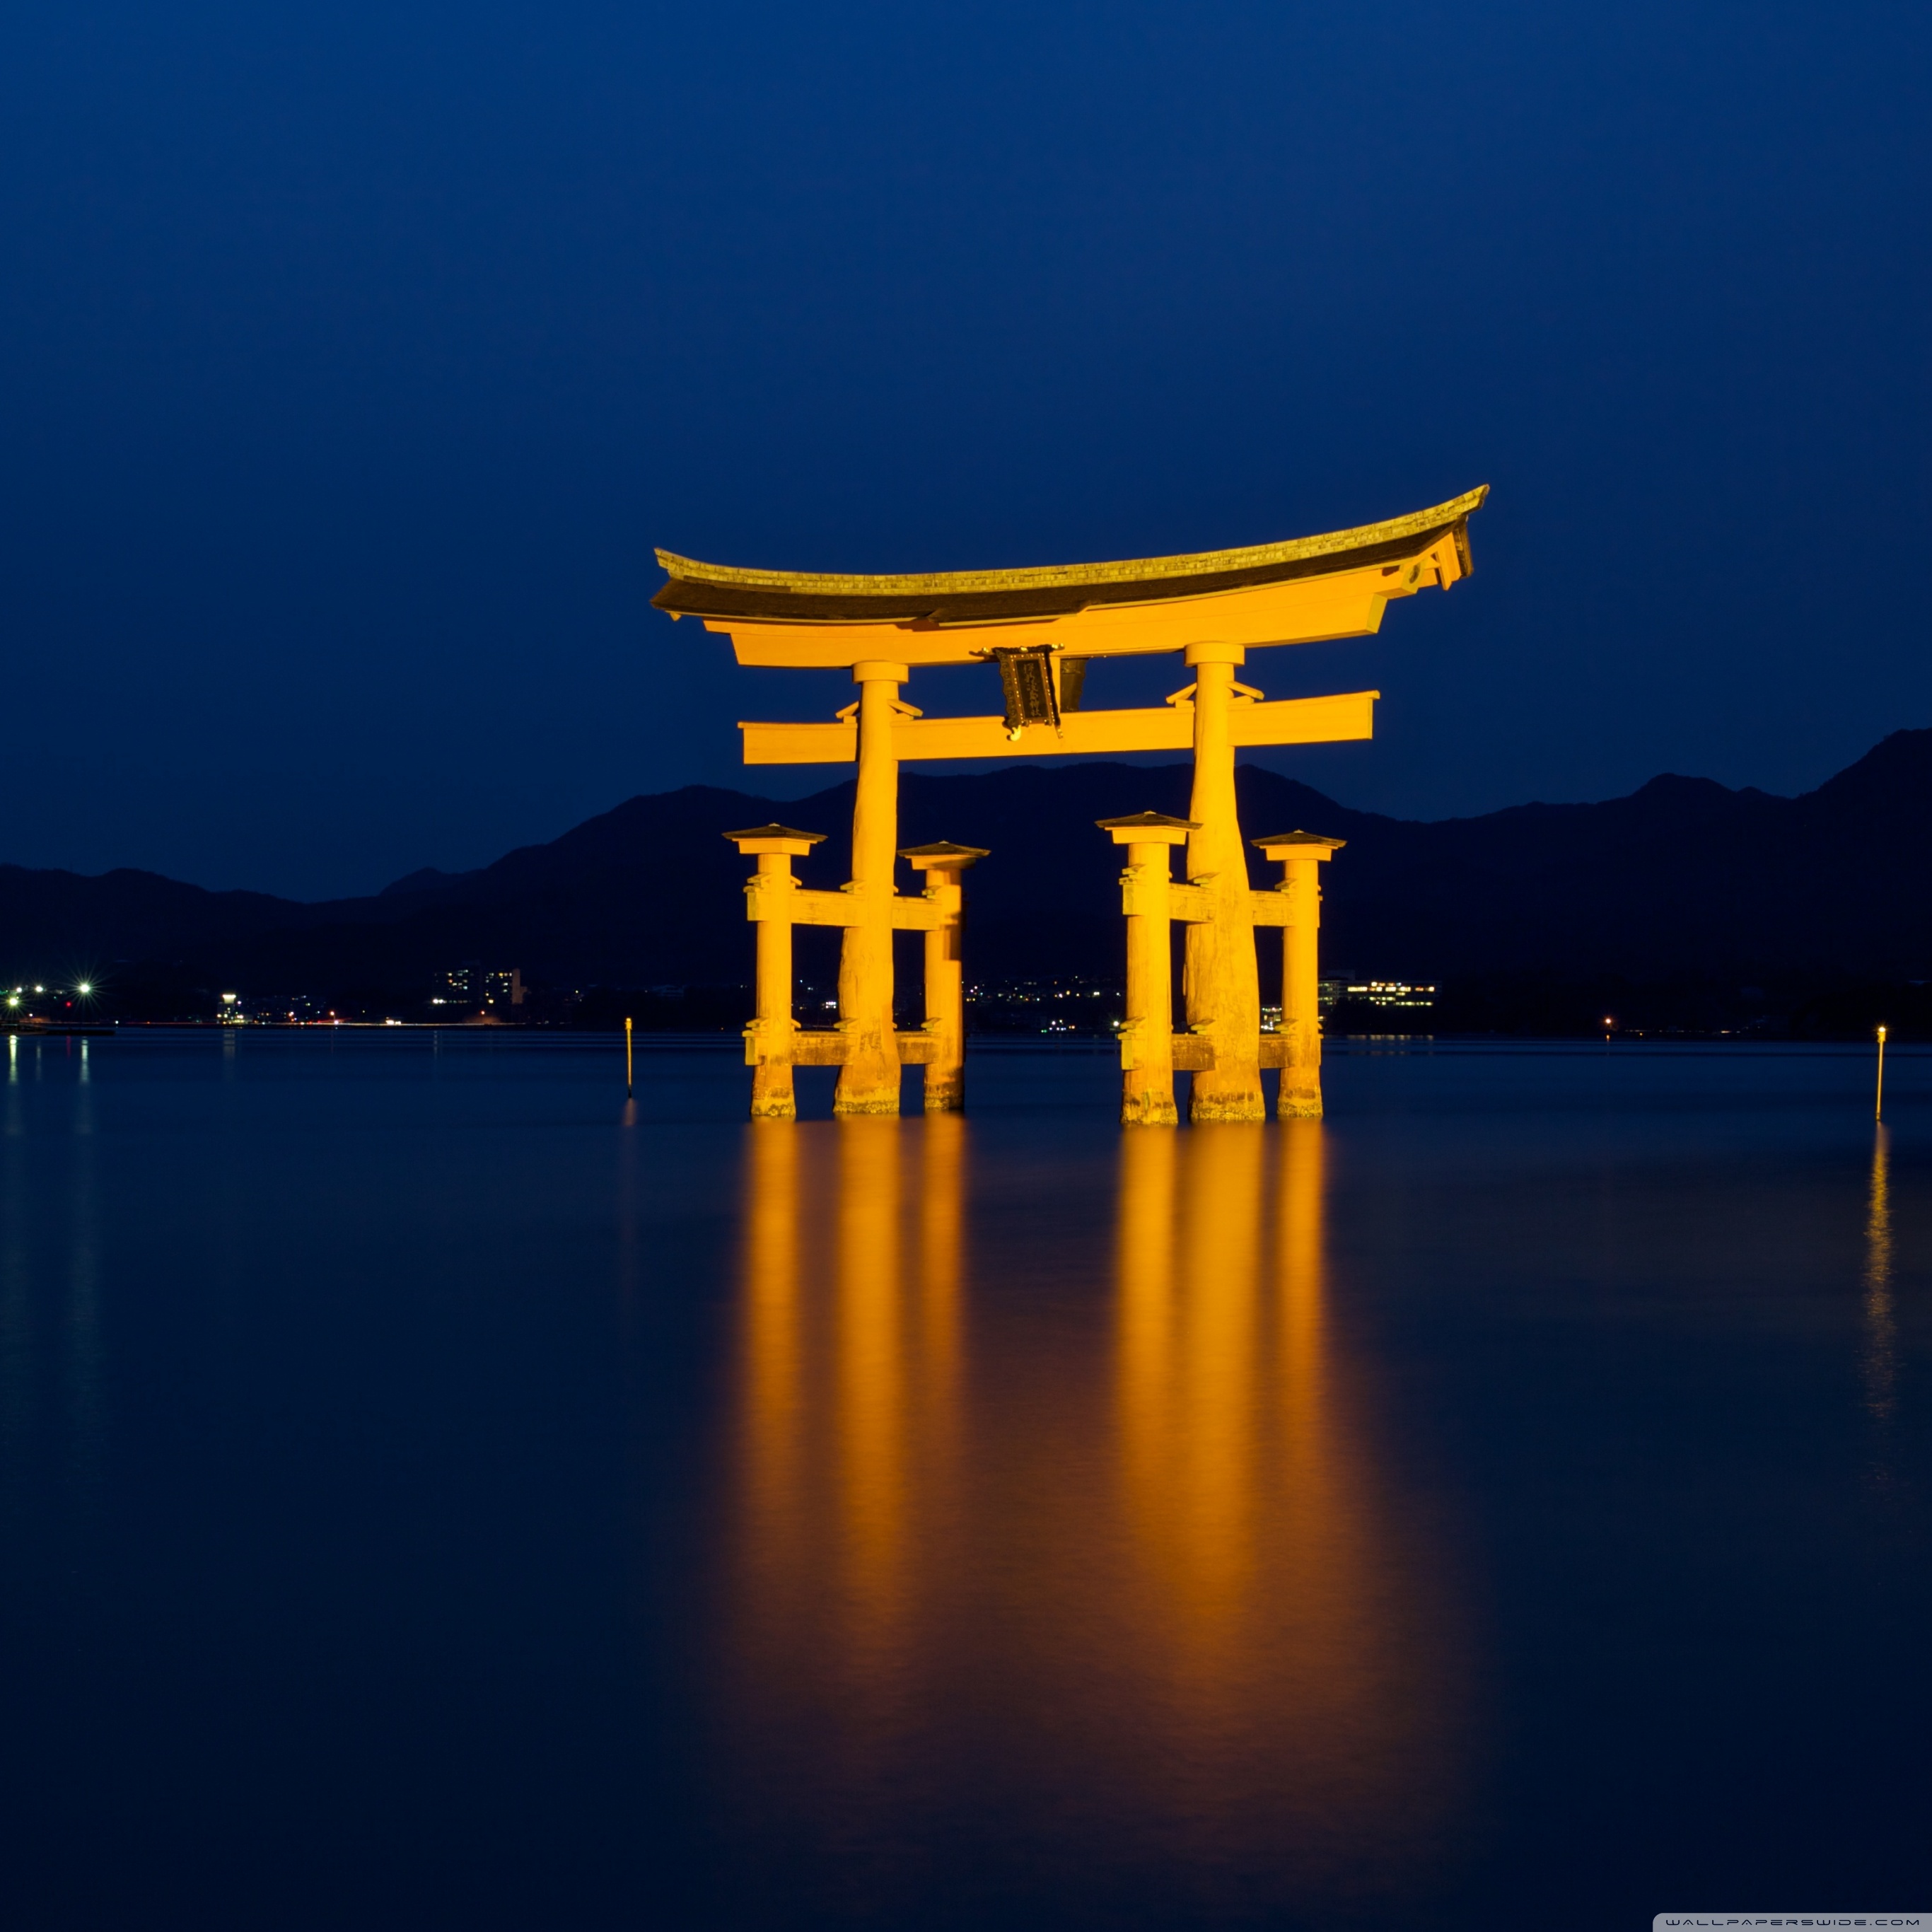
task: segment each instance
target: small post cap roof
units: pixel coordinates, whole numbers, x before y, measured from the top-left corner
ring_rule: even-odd
[[[803,854],[828,836],[789,828],[775,822],[765,826],[725,832],[722,836],[738,845],[742,853],[752,854],[761,850]]]
[[[1116,844],[1126,844],[1136,842],[1157,842],[1177,845],[1184,842],[1187,833],[1198,828],[1198,822],[1150,812],[1095,822],[1099,828],[1109,832]]]
[[[1307,854],[1323,858],[1346,844],[1347,841],[1297,830],[1250,839],[1250,844],[1273,856],[1276,851],[1287,848],[1301,848]]]
[[[962,869],[988,854],[988,848],[976,848],[942,840],[917,847],[900,849],[898,856],[907,860],[917,869]]]

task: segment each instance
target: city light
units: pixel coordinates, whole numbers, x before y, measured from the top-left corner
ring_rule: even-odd
[[[1438,988],[1433,985],[1413,984],[1399,981],[1370,980],[1363,983],[1346,983],[1342,990],[1349,1000],[1363,1002],[1376,1007],[1427,1009],[1433,1006]]]
[[[91,995],[93,989],[91,982],[82,981],[77,985],[76,990],[80,995],[85,997]]]

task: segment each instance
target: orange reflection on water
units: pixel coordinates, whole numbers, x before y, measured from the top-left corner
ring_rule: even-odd
[[[737,1385],[735,1621],[748,1652],[804,1695],[836,1696],[854,1720],[896,1694],[895,1650],[907,1630],[918,1588],[916,1535],[948,1486],[956,1425],[964,1142],[958,1119],[928,1122],[914,1132],[893,1119],[856,1118],[824,1129],[766,1122],[748,1130]]]
[[[998,1857],[1149,1867],[1200,1878],[1250,1866],[1260,1891],[1374,1890],[1434,1852],[1460,1788],[1458,1640],[1447,1570],[1418,1507],[1377,1442],[1375,1402],[1332,1308],[1326,1239],[1327,1149],[1320,1122],[1124,1133],[1114,1195],[1066,1205],[1036,1172],[975,1198],[968,1190],[966,1124],[944,1118],[752,1130],[722,1640],[734,1808],[761,1813],[796,1859],[836,1846],[842,1883],[900,1868],[912,1840],[980,1829],[998,1839]]]
[[[1898,1373],[1897,1325],[1892,1285],[1892,1244],[1888,1130],[1882,1124],[1876,1127],[1870,1171],[1865,1234],[1866,1256],[1864,1281],[1866,1330],[1864,1366],[1867,1412],[1881,1424],[1890,1420],[1895,1410]]]
[[[1202,1690],[1226,1678],[1228,1646],[1238,1640],[1241,1610],[1254,1587],[1260,1402],[1267,1371],[1257,1352],[1258,1209],[1266,1136],[1241,1126],[1208,1126],[1187,1136],[1149,1132],[1124,1137],[1118,1251],[1121,1467],[1136,1552],[1151,1609],[1169,1626],[1165,1661]]]
[[[842,1555],[845,1600],[853,1622],[850,1648],[864,1655],[892,1642],[908,1608],[914,1517],[928,1515],[950,1472],[959,1336],[958,1293],[964,1139],[958,1118],[935,1120],[914,1137],[893,1120],[860,1118],[838,1124],[836,1158],[837,1225],[830,1342],[836,1364],[828,1414],[836,1468],[836,1543]],[[916,1190],[916,1230],[906,1229],[908,1182]]]
[[[1376,1462],[1365,1392],[1330,1327],[1325,1245],[1325,1141],[1321,1122],[1289,1121],[1268,1136],[1235,1126],[1131,1140],[1124,1147],[1120,1240],[1120,1379],[1124,1475],[1142,1586],[1136,1594],[1136,1638],[1143,1670],[1169,1686],[1166,1720],[1174,1795],[1211,1796],[1222,1834],[1249,1835],[1294,1818],[1308,1832],[1304,1866],[1351,1842],[1414,1851],[1433,1834],[1448,1792],[1454,1745],[1442,1646],[1448,1610],[1436,1564]]]
[[[742,1482],[740,1500],[749,1588],[773,1587],[796,1566],[795,1539],[802,1532],[799,1468],[803,1388],[800,1360],[799,1141],[782,1126],[762,1123],[751,1130],[742,1214],[746,1234],[742,1293],[740,1416],[742,1432]]]

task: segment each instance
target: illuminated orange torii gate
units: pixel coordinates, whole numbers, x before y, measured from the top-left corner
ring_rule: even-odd
[[[957,970],[959,867],[984,854],[958,848],[950,866],[922,852],[940,882],[917,900],[895,891],[897,767],[902,760],[1192,750],[1196,764],[1190,816],[1155,839],[1134,839],[1124,820],[1108,826],[1130,850],[1125,907],[1154,889],[1150,854],[1185,837],[1186,884],[1166,886],[1172,916],[1186,920],[1186,1035],[1172,1035],[1172,1011],[1144,982],[1155,950],[1148,939],[1131,950],[1123,1118],[1172,1120],[1172,1070],[1193,1069],[1191,1118],[1200,1120],[1263,1118],[1262,1065],[1282,1066],[1282,1112],[1321,1112],[1314,974],[1317,865],[1339,842],[1294,832],[1261,842],[1285,867],[1280,892],[1252,892],[1235,805],[1234,756],[1238,748],[1370,738],[1376,692],[1270,703],[1234,676],[1248,650],[1375,633],[1388,602],[1468,574],[1468,518],[1486,494],[1480,488],[1435,508],[1372,526],[1244,549],[1104,564],[899,576],[843,576],[734,568],[657,553],[670,578],[653,603],[730,636],[741,664],[848,670],[860,697],[831,723],[741,724],[747,764],[858,763],[850,880],[840,893],[808,893],[790,883],[790,860],[816,839],[777,826],[730,836],[760,860],[750,905],[761,933],[759,1011],[746,1036],[756,1114],[790,1115],[793,1064],[838,1064],[839,1113],[896,1114],[902,1063],[928,1065],[927,1108],[948,1112],[962,1103],[956,1018],[930,1009],[922,1034],[900,1035],[894,1026],[892,932],[901,928],[927,930],[930,1000],[935,956]],[[1157,709],[1089,712],[1079,708],[1087,662],[1096,657],[1180,652],[1196,681]],[[844,928],[836,1035],[802,1034],[790,1012],[789,927],[799,922]],[[1005,717],[927,718],[898,698],[915,665],[996,662],[1006,693]],[[1264,1047],[1253,927],[1259,922],[1285,927],[1284,1037]],[[780,988],[776,928],[782,923],[786,963]]]

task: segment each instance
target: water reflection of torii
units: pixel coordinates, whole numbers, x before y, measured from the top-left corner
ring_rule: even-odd
[[[1892,1423],[1897,1408],[1898,1351],[1892,1280],[1892,1239],[1889,1180],[1889,1133],[1882,1124],[1876,1126],[1870,1167],[1866,1225],[1864,1308],[1866,1329],[1863,1366],[1867,1413],[1882,1428]]]
[[[932,884],[920,898],[900,898],[895,888],[897,771],[901,761],[1192,750],[1195,772],[1186,837],[1186,883],[1168,893],[1161,853],[1162,944],[1170,916],[1186,926],[1186,1033],[1172,1035],[1172,1012],[1130,990],[1124,1118],[1153,1125],[1172,1120],[1172,1070],[1194,1070],[1190,1110],[1196,1121],[1262,1119],[1262,1066],[1283,1066],[1282,1114],[1320,1112],[1312,929],[1316,853],[1278,838],[1287,867],[1281,891],[1252,892],[1234,799],[1237,749],[1370,737],[1376,692],[1270,703],[1234,676],[1250,649],[1372,634],[1388,602],[1468,574],[1468,519],[1486,494],[1480,488],[1429,510],[1350,530],[1240,549],[1096,565],[895,576],[836,575],[736,568],[657,553],[669,578],[653,603],[730,636],[741,664],[848,670],[860,695],[831,723],[742,724],[747,764],[857,763],[850,880],[838,892],[806,891],[793,880],[790,866],[820,836],[776,825],[727,834],[759,861],[748,909],[759,927],[758,1008],[746,1041],[755,1117],[791,1118],[795,1064],[837,1065],[838,1113],[897,1114],[902,1064],[926,1066],[926,1112],[956,1111],[964,1095],[957,1007],[934,988],[934,956],[958,959],[958,867],[983,854],[956,845],[921,848]],[[1085,668],[1095,658],[1180,652],[1195,680],[1154,710],[1086,710]],[[801,1030],[793,1012],[789,936],[795,923],[842,928],[838,1028],[832,1033]],[[1004,717],[928,718],[899,698],[914,667],[996,663],[1006,698]],[[901,1034],[894,1016],[892,933],[901,928],[928,934],[926,1026]],[[1286,950],[1282,1034],[1263,1040],[1254,930],[1260,922],[1304,933]],[[1146,855],[1130,861],[1126,911],[1145,920],[1155,883]]]
[[[935,1736],[956,1745],[974,1804],[1022,1812],[1042,1832],[1161,1834],[1180,1871],[1248,1855],[1303,1886],[1384,1881],[1342,1869],[1372,1840],[1396,1872],[1438,1834],[1457,1787],[1456,1620],[1442,1556],[1383,1467],[1370,1405],[1327,1306],[1324,1129],[1315,1121],[1124,1138],[1112,1294],[1074,1304],[1005,1292],[1017,1268],[1077,1271],[1093,1230],[1063,1254],[961,1256],[963,1226],[985,1246],[999,1240],[983,1201],[968,1215],[962,1121],[750,1129],[722,1669],[735,1749],[771,1828],[873,1841],[923,1828]],[[1026,1747],[974,1765],[972,1739],[985,1735]],[[1079,1816],[1054,1812],[1077,1783]]]

